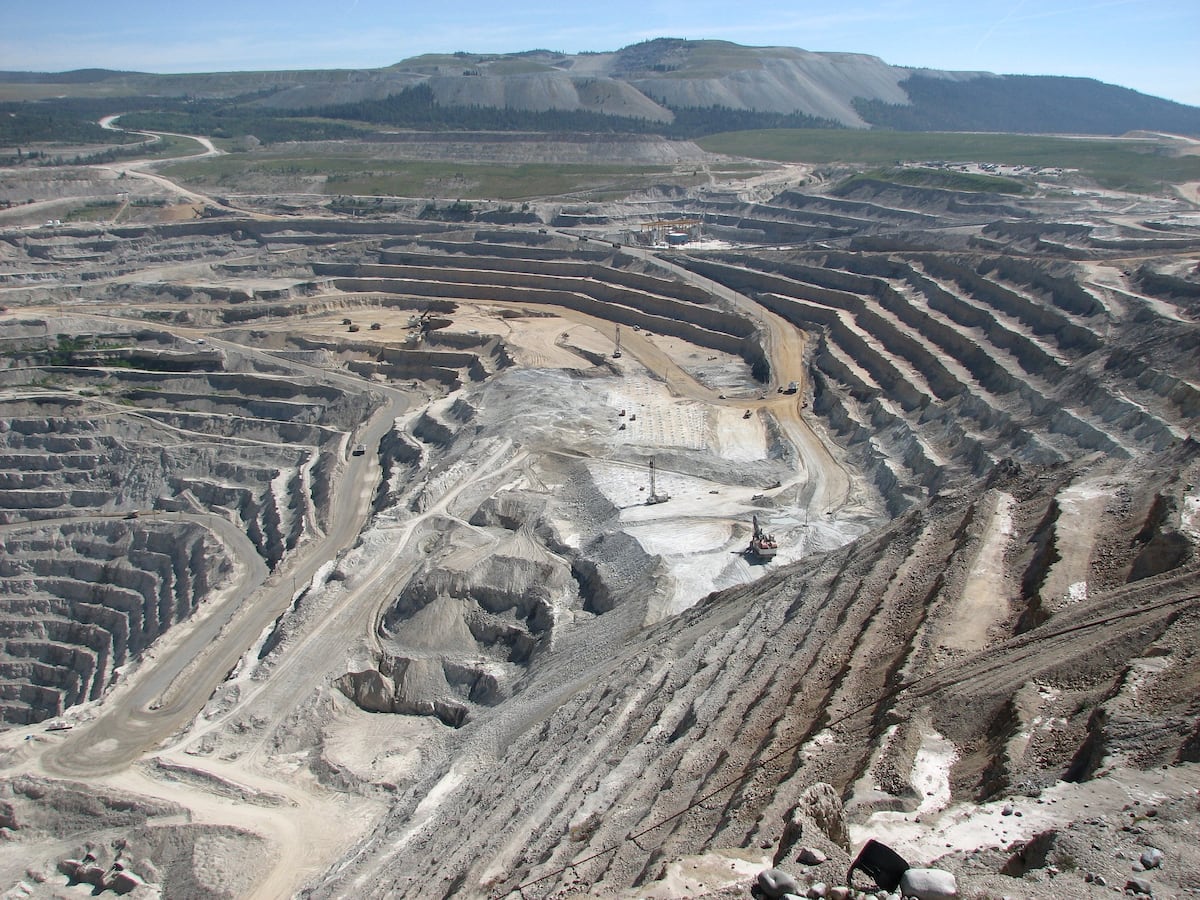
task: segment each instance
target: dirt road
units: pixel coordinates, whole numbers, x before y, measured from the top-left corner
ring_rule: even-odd
[[[138,688],[112,702],[97,720],[75,731],[63,744],[46,755],[42,763],[47,773],[73,777],[87,777],[113,772],[125,767],[179,729],[197,714],[214,690],[267,627],[291,604],[299,588],[309,583],[318,570],[355,541],[369,515],[372,496],[381,472],[376,455],[349,456],[333,508],[333,523],[326,534],[317,536],[279,572],[268,578],[260,560],[254,565],[256,554],[245,535],[226,522],[203,520],[233,548],[246,569],[236,586],[213,613],[189,630],[186,641],[138,676]],[[388,401],[355,436],[356,441],[375,445],[409,404],[407,395],[388,390]],[[296,370],[338,380],[352,377],[295,364]]]
[[[203,136],[166,132],[135,131],[131,132],[160,140],[164,137],[177,137],[194,141],[203,147],[203,152],[168,158],[137,160],[107,164],[99,164],[93,167],[111,172],[118,176],[127,176],[149,181],[187,201],[227,210],[259,220],[273,220],[281,218],[270,214],[247,211],[232,206],[220,199],[188,189],[151,170],[158,166],[182,161],[193,160],[225,155],[226,151],[217,148],[211,139]],[[124,130],[115,125],[121,114],[116,114],[99,120],[98,125],[108,130]]]

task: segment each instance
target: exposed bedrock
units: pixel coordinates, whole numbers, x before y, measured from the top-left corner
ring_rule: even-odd
[[[269,851],[267,842],[259,836],[233,827],[189,823],[189,812],[178,804],[99,785],[20,776],[0,781],[0,821],[12,841],[25,843],[22,866],[28,866],[26,878],[48,887],[55,883],[47,874],[56,870],[70,879],[70,887],[59,886],[54,892],[102,896],[127,895],[137,897],[162,894],[208,900],[247,895],[259,877],[261,860]]]
[[[236,221],[204,220],[162,223],[151,225],[114,225],[105,229],[105,239],[115,246],[117,242],[143,241],[148,245],[176,239],[203,236],[231,236],[238,240],[247,239],[270,243],[274,238],[289,243],[303,243],[306,237],[319,244],[339,235],[379,235],[383,237],[403,237],[453,229],[434,222],[410,222],[367,220],[340,220],[335,223],[319,218],[290,217],[286,220],[240,220]],[[65,229],[58,234],[75,237],[94,238],[94,229]]]
[[[1122,576],[1141,551],[1120,541],[1129,517],[1152,511],[1161,472],[1196,469],[1196,451],[1182,448],[1134,462],[1113,461],[1110,476],[1129,485],[1136,505],[1100,504],[1092,514],[1097,549],[1083,574],[1095,590],[1019,636],[1022,547],[1055,496],[1090,473],[1086,465],[1064,466],[1053,478],[1007,465],[986,481],[947,491],[850,545],[721,594],[645,632],[615,657],[581,668],[550,653],[530,672],[522,691],[505,702],[495,760],[441,795],[428,826],[397,851],[393,838],[422,791],[403,796],[354,859],[314,887],[314,897],[337,896],[351,885],[370,885],[368,896],[428,896],[430,883],[458,883],[466,894],[504,893],[528,879],[550,874],[547,891],[578,877],[596,893],[614,893],[656,877],[662,861],[715,847],[753,847],[778,835],[779,823],[813,783],[827,782],[856,815],[874,808],[912,808],[926,799],[913,777],[921,753],[954,753],[948,785],[953,799],[990,799],[1015,784],[1048,785],[1085,757],[1121,753],[1134,765],[1155,766],[1188,752],[1196,711],[1186,684],[1195,667],[1169,665],[1167,653],[1185,652],[1200,626],[1193,604],[1200,576],[1192,560],[1126,586]],[[492,712],[481,706],[463,727],[490,735]],[[987,546],[998,567],[981,585],[975,562]],[[470,810],[475,838],[467,847],[453,824]],[[1091,704],[1109,696],[1107,719],[1090,723]],[[1160,708],[1143,702],[1148,692],[1175,699]],[[522,708],[531,712],[524,732],[513,728]],[[547,714],[546,696],[561,698]],[[708,801],[677,815],[701,796]],[[875,794],[855,795],[868,782]]]
[[[908,186],[871,178],[856,179],[845,188],[836,192],[839,197],[902,209],[916,209],[930,213],[940,213],[988,222],[995,218],[1022,219],[1031,217],[1033,213],[1004,194],[963,192],[939,188]]]
[[[399,428],[391,427],[381,440],[378,450],[382,473],[374,505],[377,512],[401,502],[401,498],[408,488],[413,475],[425,463],[425,453],[421,443]]]
[[[1152,345],[1112,349],[1104,366],[1105,371],[1115,373],[1123,380],[1134,384],[1142,390],[1165,402],[1169,418],[1183,420],[1200,418],[1200,385],[1193,383],[1178,375],[1164,371],[1156,366],[1156,353],[1161,351],[1161,342],[1155,340]]]
[[[488,498],[480,505],[470,519],[470,524],[476,526],[495,526],[511,531],[516,531],[530,523],[536,523],[541,519],[549,503],[546,495],[531,491],[506,490]]]
[[[415,437],[426,443],[443,447],[452,443],[458,433],[454,428],[438,419],[432,411],[427,409],[422,412],[415,422],[412,430]]]
[[[410,654],[401,650],[384,652],[376,658],[374,667],[345,674],[334,685],[365,711],[434,717],[450,727],[461,727],[476,706],[494,706],[509,697],[514,682],[536,647],[550,636],[552,607],[545,599],[534,601],[527,614],[520,608],[531,604],[524,598],[501,598],[501,591],[488,583],[486,601],[478,602],[478,612],[468,604],[445,604],[445,594],[425,600],[425,604],[453,605],[463,618],[451,622],[443,609],[423,614],[393,607],[384,629],[393,644],[404,644],[411,631],[437,618],[454,633],[465,623],[480,652],[467,654],[466,648],[446,642],[447,635],[423,634],[416,638]],[[490,570],[506,567],[511,561],[499,560]],[[422,590],[430,590],[429,582],[422,583]]]
[[[575,586],[562,563],[491,554],[467,570],[435,568],[413,578],[387,610],[380,633],[389,649],[379,656],[373,668],[345,674],[336,685],[363,710],[435,717],[450,726],[461,726],[475,706],[492,706],[506,698],[533,658],[549,646],[559,608],[568,605]]]
[[[241,523],[247,535],[268,565],[275,567],[286,553],[297,545],[304,531],[306,506],[300,471],[307,460],[302,457],[292,467],[277,469],[211,460],[205,476],[169,475],[165,481],[173,495],[201,508],[220,512]]]
[[[469,709],[468,702],[496,702],[499,698],[495,677],[480,667],[423,658],[415,659],[384,654],[378,661],[377,667],[345,674],[335,681],[335,686],[364,711],[433,717],[451,727],[459,727],[466,721]]]
[[[330,273],[349,278],[374,278],[427,283],[447,282],[465,286],[519,287],[542,291],[580,294],[598,300],[642,310],[648,314],[675,317],[686,304],[704,307],[711,305],[713,299],[693,288],[666,280],[605,267],[591,267],[578,274],[544,274],[525,270],[537,264],[512,271],[455,267],[454,258],[450,257],[425,265],[327,265],[322,267],[338,270]],[[741,336],[750,332],[751,325],[741,317],[710,308],[696,315],[695,321],[711,329]]]
[[[1052,291],[1048,297],[1050,303],[1039,302],[986,277],[968,265],[958,263],[944,257],[926,256],[919,259],[920,264],[927,273],[956,285],[966,294],[980,303],[1014,319],[1027,327],[1032,335],[1052,339],[1063,352],[1083,355],[1099,349],[1103,344],[1102,336],[1073,322],[1069,314],[1060,312],[1054,304],[1070,295]],[[1084,316],[1096,315],[1103,311],[1095,301],[1081,309],[1077,308],[1071,313]]]
[[[116,520],[38,526],[6,535],[0,570],[0,694],[4,721],[23,724],[52,717],[81,702],[100,698],[116,676],[116,670],[137,657],[173,625],[188,618],[223,580],[232,566],[222,547],[207,530],[186,522],[136,523]]]
[[[896,224],[933,226],[939,222],[939,217],[930,213],[873,203],[866,200],[851,200],[832,196],[805,194],[794,191],[785,191],[772,199],[774,205],[797,209],[832,213],[859,221],[877,220]]]
[[[99,786],[26,776],[18,776],[0,781],[0,796],[5,808],[3,826],[15,832],[28,835],[49,836],[61,839],[84,833],[96,828],[136,829],[158,818],[176,817],[184,813],[183,807],[171,802],[114,791]]]
[[[159,636],[188,617],[222,584],[234,565],[223,542],[191,516],[212,516],[243,532],[267,565],[275,566],[329,515],[330,484],[337,473],[347,428],[357,425],[380,401],[368,389],[357,393],[285,373],[287,367],[232,351],[222,353],[223,365],[237,371],[204,372],[73,365],[35,368],[45,345],[29,349],[33,370],[5,369],[9,381],[0,427],[0,523],[6,524],[0,561],[0,715],[13,723],[38,722],[78,703],[101,698],[125,665],[136,660]],[[179,341],[149,329],[117,337],[155,351]],[[31,384],[29,371],[53,373],[54,386]],[[83,335],[75,343],[95,343],[95,336]]]
[[[598,263],[621,257],[610,249],[592,249],[586,244],[567,247],[557,238],[533,232],[507,232],[499,234],[476,231],[451,235],[441,240],[422,235],[417,238],[421,248],[455,257],[473,257],[545,261],[562,261]],[[387,242],[381,252],[396,250],[401,253],[413,245]]]
[[[308,521],[326,515],[322,499],[329,470],[320,462],[337,452],[341,433],[329,428],[209,412],[157,411],[164,400],[160,393],[147,392],[146,399],[156,407],[142,416],[112,417],[110,409],[92,419],[83,407],[80,419],[66,415],[70,405],[50,401],[46,404],[54,417],[28,417],[18,404],[5,404],[12,417],[0,438],[0,521],[13,522],[48,519],[84,513],[118,514],[133,510],[200,511],[211,509],[242,523],[264,558],[273,566],[303,538]]]
[[[499,249],[494,245],[484,245],[477,253],[463,256],[461,247],[454,247],[450,256],[438,253],[423,252],[419,249],[384,249],[379,253],[382,265],[377,272],[371,267],[360,267],[359,273],[339,272],[332,274],[389,275],[391,265],[438,270],[450,267],[460,270],[483,270],[495,273],[506,272],[588,279],[631,289],[635,291],[692,303],[711,304],[713,298],[701,289],[689,283],[621,267],[631,259],[619,253],[603,264],[588,260],[576,261],[559,252],[542,259],[531,256],[528,248],[513,248],[510,256],[491,255]]]
[[[572,561],[571,572],[578,585],[578,592],[586,611],[596,613],[609,612],[625,601],[634,598],[644,598],[654,592],[660,573],[661,559],[646,552],[635,538],[622,532],[603,533],[584,546]]]
[[[1144,292],[1171,302],[1194,316],[1200,307],[1200,282],[1193,279],[1182,278],[1156,270],[1150,264],[1143,264],[1136,270],[1134,284]]]
[[[1175,569],[1187,563],[1195,551],[1192,540],[1179,527],[1181,519],[1180,498],[1171,494],[1157,493],[1146,513],[1142,527],[1133,539],[1133,545],[1137,552],[1130,567],[1128,581],[1133,582],[1152,577]]]
[[[1185,368],[1183,349],[1140,366],[1149,353],[1106,356],[1100,337],[1114,326],[1096,299],[1060,270],[1049,271],[1024,261],[986,259],[969,264],[922,255],[910,261],[829,252],[816,257],[796,254],[763,258],[740,255],[678,259],[683,265],[751,296],[799,327],[820,333],[812,355],[815,412],[824,417],[881,489],[894,513],[914,500],[913,486],[931,493],[957,474],[981,475],[997,459],[1007,456],[1039,464],[1099,451],[1118,457],[1175,446],[1188,435],[1194,384],[1171,370]],[[1152,319],[1139,326],[1158,347],[1165,324]],[[1179,347],[1178,327],[1170,341]]]
[[[644,328],[651,332],[676,336],[700,346],[743,356],[759,372],[765,367],[765,360],[756,340],[754,324],[744,317],[694,302],[684,302],[597,280],[478,270],[456,270],[450,267],[417,269],[391,266],[392,277],[368,277],[338,278],[338,287],[345,291],[380,292],[437,298],[557,305],[620,324]]]
[[[504,700],[557,642],[560,620],[589,620],[624,601],[645,605],[663,574],[661,558],[647,554],[634,538],[611,529],[616,510],[598,490],[586,465],[568,460],[565,484],[556,492],[556,500],[586,513],[578,523],[584,535],[567,546],[547,515],[553,504],[544,493],[512,488],[457,497],[463,520],[444,521],[436,530],[438,551],[426,568],[409,579],[385,613],[379,630],[384,650],[371,667],[346,674],[338,684],[345,694],[364,709],[434,717],[455,727],[476,716],[479,708]],[[412,426],[411,438],[394,431],[384,443],[393,470],[387,502],[427,510],[441,498],[443,474],[466,462],[459,458],[477,443],[502,448],[491,431],[504,423],[488,421],[501,409],[463,397],[425,410]],[[512,390],[496,382],[483,390]]]
[[[462,609],[463,621],[475,640],[479,651],[511,662],[525,663],[554,625],[554,602],[569,588],[570,582],[559,562],[541,562],[524,558],[491,555],[467,570],[434,569],[408,584],[383,618],[384,633],[406,642],[416,640],[425,645],[437,636],[409,634],[406,623],[434,604]]]

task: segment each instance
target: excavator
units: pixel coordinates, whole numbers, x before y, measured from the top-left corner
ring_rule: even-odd
[[[778,549],[778,543],[773,535],[768,534],[761,529],[756,516],[753,516],[753,532],[748,549],[749,554],[761,560],[770,560],[776,556]]]

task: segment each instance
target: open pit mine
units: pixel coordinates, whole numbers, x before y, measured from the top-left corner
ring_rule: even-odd
[[[164,195],[196,218],[75,223],[0,217],[0,886],[4,897],[645,898],[848,894],[847,868],[870,838],[955,878],[959,897],[1088,898],[1128,889],[1169,898],[1200,893],[1200,567],[1200,451],[1192,431],[1200,414],[1200,217],[1189,199],[1045,187],[1007,196],[862,179],[848,192],[791,170],[580,207],[539,200],[523,225],[426,221],[399,203],[372,217],[198,193],[158,176],[102,185],[81,166],[75,184]],[[899,897],[858,871],[856,896]]]

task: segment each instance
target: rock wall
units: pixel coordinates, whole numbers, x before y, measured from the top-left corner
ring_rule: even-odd
[[[0,577],[0,714],[7,723],[27,724],[60,715],[67,707],[100,698],[113,682],[118,669],[132,661],[172,626],[189,617],[233,569],[222,545],[207,530],[188,522],[134,522],[115,520],[40,526],[6,534]]]

